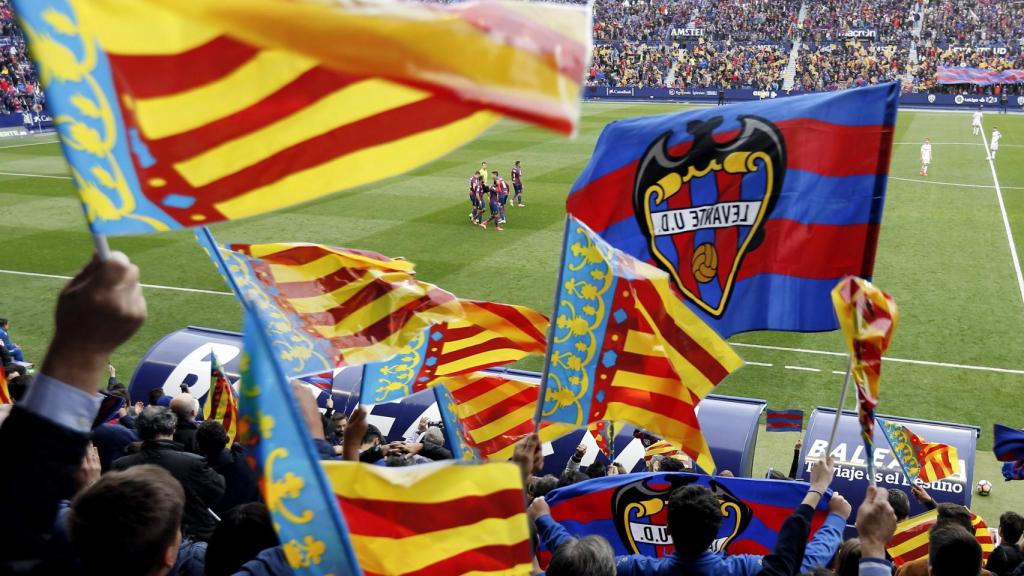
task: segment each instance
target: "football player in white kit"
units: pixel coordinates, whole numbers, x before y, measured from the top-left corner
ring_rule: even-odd
[[[982,120],[983,114],[981,105],[972,115],[972,135],[977,136],[981,133],[982,127]]]
[[[995,159],[1001,137],[1001,133],[998,128],[999,127],[994,127],[991,137],[990,144],[990,155],[991,159]]]
[[[929,139],[926,137],[920,149],[921,166],[920,175],[923,176],[928,176],[928,169],[932,159],[932,146]]]

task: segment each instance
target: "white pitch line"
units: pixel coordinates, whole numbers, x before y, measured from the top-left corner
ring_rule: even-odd
[[[0,172],[0,175],[7,176],[27,177],[36,178],[61,179],[67,180],[71,180],[73,178],[69,176],[46,175],[40,174],[17,173],[11,172]]]
[[[743,362],[747,365],[765,367],[773,367],[773,364],[769,363],[765,363],[749,361],[747,361]]]
[[[973,188],[984,189],[993,189],[996,187],[989,185],[967,184],[937,181],[918,179],[889,176],[890,180],[902,181],[934,185]],[[1024,187],[1013,187],[1003,186],[1002,189],[1024,189]]]
[[[994,164],[994,159],[990,151],[987,139],[984,129],[980,131],[985,148],[986,155],[991,172],[998,202],[1003,221],[1018,285],[1022,300],[1022,304],[1024,304],[1024,274],[1022,271],[1007,213],[1002,195],[998,178]]]
[[[845,371],[841,371],[833,370],[832,373],[838,375],[844,375],[844,377],[846,373]]]
[[[889,176],[890,181],[891,180],[938,185],[961,187],[972,188],[991,189],[995,186],[987,185],[965,184],[918,179]]]
[[[792,370],[812,372],[821,372],[821,369],[799,366],[784,365],[784,368]]]
[[[20,144],[14,145],[0,146],[0,149],[11,149],[15,148],[28,147],[42,145],[59,143],[59,140],[54,140],[52,141],[36,142],[32,143]]]
[[[983,146],[976,142],[932,142],[932,146]],[[921,146],[921,142],[892,142],[897,146],[907,146],[916,145]],[[1010,148],[1024,148],[1024,145],[1005,145]]]
[[[234,296],[231,292],[169,286],[149,284],[141,284],[142,287],[146,288],[195,293]],[[0,273],[5,274],[65,280],[70,280],[72,276],[37,273],[20,271],[6,270],[0,270]]]
[[[930,361],[895,358],[887,356],[883,358],[883,362],[890,362],[929,366],[1002,373],[1020,375],[1024,375],[1024,370],[1016,369],[1010,369]],[[730,342],[731,346],[802,353],[833,356],[846,357],[847,353],[808,349]]]

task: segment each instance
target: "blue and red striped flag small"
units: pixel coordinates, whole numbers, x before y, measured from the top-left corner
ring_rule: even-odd
[[[993,451],[998,461],[1011,462],[1019,460],[1024,460],[1024,430],[1020,430],[1007,426],[999,424],[994,424],[994,438]]]
[[[802,431],[803,411],[795,409],[789,410],[777,410],[767,409],[767,417],[766,432],[798,432]]]

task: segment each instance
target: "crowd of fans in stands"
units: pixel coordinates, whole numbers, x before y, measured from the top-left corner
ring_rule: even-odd
[[[0,0],[0,114],[5,114],[30,110],[35,104],[43,102],[43,97],[34,68],[29,60],[23,36],[16,26],[9,0]]]
[[[927,28],[923,32],[923,37],[940,47],[957,46],[989,47],[1018,45],[1024,34],[1024,5],[1018,2],[1003,0],[932,0],[927,7]]]
[[[0,492],[8,496],[0,511],[0,574],[249,575],[286,575],[292,572],[242,445],[230,445],[223,425],[213,420],[198,422],[199,402],[185,391],[172,398],[155,388],[148,401],[123,408],[96,428],[92,423],[101,381],[106,379],[106,394],[128,398],[108,361],[112,353],[139,329],[147,315],[137,269],[119,252],[104,262],[94,261],[73,278],[58,299],[55,334],[35,381],[16,392],[16,404],[0,408],[0,449],[9,465],[0,477]],[[534,434],[519,440],[512,459],[521,469],[528,516],[537,538],[551,554],[548,576],[599,576],[664,574],[756,576],[845,575],[890,576],[893,570],[885,552],[899,522],[909,515],[909,498],[903,491],[869,487],[855,518],[857,538],[842,540],[852,507],[838,491],[831,494],[824,523],[814,526],[812,519],[836,472],[831,458],[813,462],[804,500],[779,527],[776,546],[767,556],[730,555],[710,549],[724,518],[717,494],[702,485],[686,485],[672,492],[666,503],[667,527],[676,551],[666,557],[616,556],[608,542],[596,535],[577,539],[552,517],[545,496],[554,489],[604,476],[628,473],[621,466],[596,463],[581,468],[586,449],[580,445],[560,476],[538,476],[544,458],[540,439]],[[350,417],[334,412],[331,404],[322,415],[313,397],[296,381],[293,397],[322,459],[342,459],[398,466],[451,457],[441,432],[422,419],[418,431],[401,442],[386,443],[382,434],[368,423],[365,409],[357,408]],[[980,576],[984,559],[967,508],[951,503],[936,504],[922,488],[914,487],[913,497],[938,514],[929,536],[929,556],[903,565],[898,575]],[[1024,556],[1019,543],[1024,531],[1024,517],[1008,511],[999,518],[1000,543],[984,565],[995,576],[1024,575]],[[650,459],[651,470],[668,472],[692,469],[688,459],[660,456]],[[0,340],[12,367],[16,362],[9,321],[1,321]],[[798,443],[788,477],[775,472],[773,479],[792,480],[798,469],[800,447]]]
[[[801,51],[797,63],[794,90],[837,90],[902,79],[906,71],[907,49],[894,46],[880,46],[852,40],[814,47],[809,47]]]

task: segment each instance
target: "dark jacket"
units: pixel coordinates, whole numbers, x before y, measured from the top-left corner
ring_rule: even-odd
[[[985,568],[997,576],[1011,576],[1014,572],[1024,561],[1024,555],[1018,545],[1012,544],[1002,543],[996,547],[990,555],[986,564]]]
[[[0,494],[5,495],[0,510],[0,573],[4,573],[17,560],[38,560],[44,556],[44,549],[50,536],[61,500],[72,498],[75,491],[73,476],[80,466],[89,441],[88,436],[63,427],[15,406],[0,429],[0,450],[5,462],[0,479]]]
[[[198,427],[196,422],[188,420],[178,419],[177,426],[173,438],[174,441],[182,445],[185,451],[190,452],[197,452],[195,437]]]
[[[94,445],[98,451],[101,465],[101,469],[104,473],[109,470],[113,461],[125,455],[125,448],[130,444],[139,440],[137,433],[123,424],[109,422],[101,425],[93,430],[92,439]]]
[[[142,464],[155,464],[165,469],[182,484],[186,499],[182,525],[183,534],[198,540],[207,540],[212,534],[217,523],[209,508],[223,496],[225,489],[225,479],[208,465],[205,458],[185,451],[181,444],[168,440],[144,441],[139,452],[114,460],[112,470],[122,470]]]
[[[225,478],[225,489],[223,497],[212,506],[213,511],[219,516],[223,517],[226,512],[238,505],[253,502],[257,502],[261,500],[258,484],[258,474],[246,463],[242,446],[238,444],[233,444],[230,449],[223,450],[216,456],[208,459],[211,468]]]

